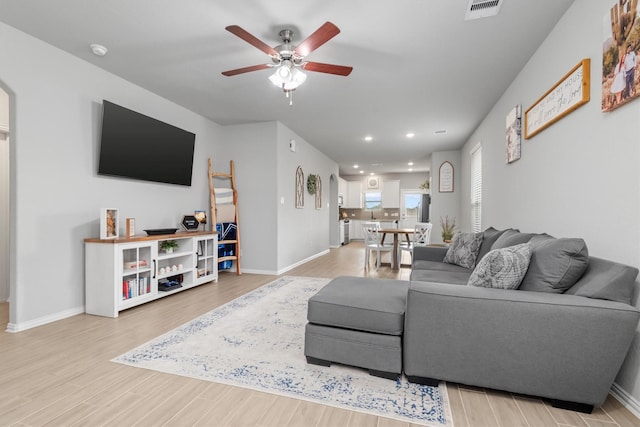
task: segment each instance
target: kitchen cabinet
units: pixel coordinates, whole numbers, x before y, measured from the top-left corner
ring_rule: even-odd
[[[383,181],[382,190],[382,208],[400,208],[400,180],[391,180],[389,181]]]
[[[342,198],[346,198],[347,188],[347,182],[346,180],[342,178],[338,178],[338,184],[339,186],[338,191],[338,195],[344,197]]]
[[[347,181],[347,193],[345,203],[345,208],[363,208],[363,198],[362,183],[359,181]]]
[[[364,240],[364,235],[363,230],[362,228],[365,221],[361,220],[350,220],[350,239],[353,240]]]

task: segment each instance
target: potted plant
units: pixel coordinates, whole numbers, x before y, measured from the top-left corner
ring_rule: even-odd
[[[165,240],[160,243],[160,249],[164,251],[166,253],[173,253],[173,250],[178,247],[178,242],[174,240]]]
[[[455,217],[453,220],[449,220],[448,216],[445,216],[445,218],[440,217],[440,221],[442,232],[442,238],[445,243],[450,243],[452,238],[454,234],[454,230],[456,225],[455,222]]]

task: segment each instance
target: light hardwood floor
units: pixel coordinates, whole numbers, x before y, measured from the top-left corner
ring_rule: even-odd
[[[220,274],[219,282],[206,285],[123,312],[115,319],[81,315],[15,334],[0,332],[0,425],[33,426],[45,425],[58,426],[161,426],[383,426],[396,427],[408,424],[388,419],[255,391],[145,370],[114,363],[109,360],[224,303],[273,280],[277,276],[225,273]],[[539,399],[454,384],[446,384],[456,427],[515,426],[542,426],[623,427],[640,426],[640,421],[610,395],[603,407],[588,415],[553,408]],[[409,279],[409,268],[394,274],[388,267],[364,271],[363,244],[352,243],[287,272],[287,275],[326,277],[347,275]],[[4,325],[8,322],[8,306],[0,303],[0,323]]]

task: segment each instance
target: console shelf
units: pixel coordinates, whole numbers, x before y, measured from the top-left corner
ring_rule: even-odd
[[[186,232],[181,233],[113,239],[101,239],[93,238],[85,239],[85,277],[86,313],[110,317],[117,317],[120,311],[213,281],[218,280],[217,239],[217,232]],[[167,240],[175,240],[179,246],[171,253],[160,251],[160,243]],[[158,285],[167,282],[177,282],[182,286],[164,290]]]

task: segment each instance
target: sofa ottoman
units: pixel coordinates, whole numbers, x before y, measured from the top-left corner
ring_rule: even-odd
[[[368,369],[371,375],[394,379],[402,374],[402,338],[406,300],[409,285],[408,281],[354,277],[339,277],[334,279],[309,299],[304,352],[308,363],[326,366],[336,363]]]

